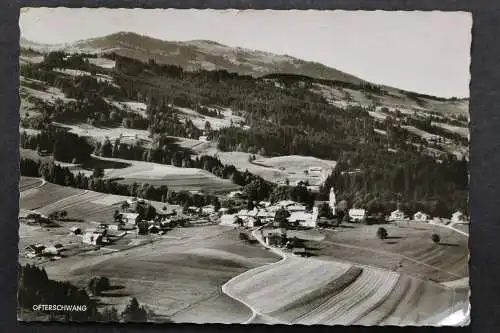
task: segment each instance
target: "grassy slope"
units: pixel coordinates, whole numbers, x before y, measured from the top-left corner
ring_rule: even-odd
[[[63,280],[68,280],[83,286],[92,275],[105,275],[111,278],[112,283],[124,287],[108,297],[104,297],[103,301],[121,308],[128,300],[128,295],[135,295],[141,303],[145,303],[157,314],[171,317],[175,321],[204,322],[220,321],[225,322],[242,322],[250,316],[249,310],[241,304],[223,295],[220,290],[220,286],[232,277],[248,269],[277,260],[275,256],[259,247],[245,244],[238,239],[238,233],[233,230],[215,226],[210,227],[192,228],[174,230],[168,234],[168,238],[128,251],[117,252],[107,256],[83,258],[68,258],[68,260],[47,264],[48,276]]]
[[[441,282],[459,279],[468,275],[468,238],[454,231],[423,223],[412,222],[408,225],[404,224],[396,225],[384,225],[389,234],[390,238],[384,241],[380,240],[376,237],[377,226],[363,226],[344,229],[338,232],[324,231],[325,239],[319,242],[309,242],[308,246],[313,249],[312,253],[321,258],[335,258],[397,271],[425,279],[429,279]],[[433,232],[441,235],[441,244],[434,244],[430,237]]]

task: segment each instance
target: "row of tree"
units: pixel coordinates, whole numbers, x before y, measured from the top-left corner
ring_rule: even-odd
[[[34,305],[60,305],[85,307],[85,311],[60,311],[54,310],[44,311],[52,320],[58,318],[67,321],[75,321],[79,322],[92,321],[117,322],[121,321],[128,322],[148,322],[148,313],[144,307],[140,305],[136,298],[132,299],[121,314],[113,307],[99,311],[97,301],[91,298],[86,290],[77,287],[68,282],[62,282],[49,279],[44,268],[40,268],[34,265],[28,265],[22,266],[18,264],[18,284],[17,303],[18,307],[28,310],[32,310]],[[89,287],[94,295],[98,295],[103,291],[110,287],[109,279],[105,277],[94,278],[89,281]]]

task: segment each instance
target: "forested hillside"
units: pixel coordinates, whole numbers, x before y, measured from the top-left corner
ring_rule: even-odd
[[[367,205],[372,212],[387,211],[400,202],[411,210],[422,209],[445,215],[456,209],[467,210],[467,158],[453,155],[449,147],[467,147],[468,139],[433,124],[436,119],[443,123],[461,125],[465,120],[456,115],[452,116],[429,112],[400,113],[380,109],[378,104],[338,106],[314,88],[320,85],[334,91],[355,92],[382,99],[394,93],[382,87],[365,83],[351,83],[322,80],[304,76],[278,74],[259,78],[231,73],[224,70],[212,71],[203,70],[189,71],[174,65],[159,65],[154,59],[144,62],[111,53],[99,56],[115,63],[112,69],[94,65],[97,55],[83,54],[67,54],[58,51],[47,54],[41,62],[22,65],[21,71],[26,89],[24,98],[32,104],[31,113],[22,117],[22,127],[46,131],[52,122],[69,123],[82,123],[105,128],[119,127],[148,130],[152,141],[152,149],[148,154],[140,153],[140,159],[171,163],[174,151],[163,144],[169,136],[196,139],[205,134],[221,152],[236,151],[265,156],[303,155],[338,161],[335,171],[328,179],[322,191],[323,198],[330,185],[338,190],[340,199],[345,199],[352,205]],[[49,86],[62,92],[58,98],[50,100],[34,97],[33,90],[47,90]],[[229,119],[226,125],[215,128],[210,120],[225,119],[221,110],[230,110],[232,116],[242,118],[238,124]],[[454,104],[456,100],[433,99],[430,95],[409,94],[413,101]],[[146,104],[146,110],[142,113],[121,108],[118,104],[130,101]],[[440,137],[447,145],[427,139],[407,129],[411,127]],[[208,120],[201,126],[189,117],[193,114]],[[374,112],[385,113],[383,117],[373,117]]]

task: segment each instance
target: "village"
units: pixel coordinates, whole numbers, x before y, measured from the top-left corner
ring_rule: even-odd
[[[25,245],[24,257],[32,260],[39,259],[58,260],[72,253],[71,249],[78,247],[82,252],[95,250],[100,248],[117,251],[140,245],[165,236],[174,228],[190,227],[208,225],[218,225],[237,228],[250,232],[242,233],[241,239],[249,240],[253,238],[251,231],[259,230],[266,245],[289,248],[295,255],[307,256],[306,250],[301,244],[301,231],[309,231],[338,228],[341,222],[337,218],[338,209],[335,191],[331,187],[328,201],[316,201],[313,207],[308,207],[303,203],[290,200],[283,200],[276,202],[264,201],[249,203],[243,191],[233,191],[227,195],[227,199],[237,203],[239,208],[226,208],[213,205],[181,207],[176,206],[154,210],[153,214],[146,213],[151,203],[141,198],[131,198],[118,205],[112,216],[107,223],[87,221],[80,223],[64,223],[71,226],[65,228],[66,242],[60,239],[50,244],[44,244],[36,242]],[[342,222],[361,226],[367,224],[386,224],[402,222],[419,222],[445,226],[451,224],[467,224],[467,217],[461,212],[457,211],[450,218],[432,217],[424,212],[418,212],[409,217],[399,208],[386,216],[369,216],[366,209],[354,207],[344,212]],[[23,224],[48,228],[55,227],[60,231],[61,223],[67,215],[66,211],[54,212],[48,216],[32,211],[20,214],[19,220]],[[253,209],[246,209],[250,205]]]

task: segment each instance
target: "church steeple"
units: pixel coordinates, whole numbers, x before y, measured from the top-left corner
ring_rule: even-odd
[[[336,215],[336,198],[335,193],[333,187],[331,187],[329,197],[329,206],[331,209],[334,216]]]

